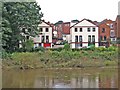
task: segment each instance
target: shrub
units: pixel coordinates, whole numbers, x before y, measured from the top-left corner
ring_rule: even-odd
[[[106,49],[109,51],[116,51],[116,47],[112,46],[111,46]]]
[[[69,44],[65,44],[63,49],[68,50],[70,50],[70,45]]]
[[[102,51],[106,51],[106,48],[102,47],[97,47],[96,50],[101,52]]]
[[[33,46],[34,46],[33,40],[27,40],[27,41],[23,43],[23,50],[24,50],[29,52],[33,50]]]

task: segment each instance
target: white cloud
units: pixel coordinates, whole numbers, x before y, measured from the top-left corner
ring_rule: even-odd
[[[84,18],[88,18],[88,19],[100,21],[107,18],[110,19],[115,20],[118,13],[118,1],[120,0],[36,0],[42,9],[43,14],[44,12],[44,16],[43,18],[47,21],[53,22],[54,23],[58,21],[59,20],[67,21],[71,21],[73,19],[78,19],[80,20]]]

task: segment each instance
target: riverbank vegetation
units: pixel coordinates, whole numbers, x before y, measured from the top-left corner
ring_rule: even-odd
[[[46,68],[75,68],[94,67],[114,66],[117,66],[118,61],[117,57],[118,51],[117,47],[114,47],[112,46],[108,48],[99,47],[97,48],[93,47],[89,48],[77,49],[70,49],[69,45],[65,45],[64,48],[52,49],[48,49],[40,48],[33,52],[15,52],[11,54],[7,54],[4,59],[3,62],[3,68],[11,68],[28,69]]]

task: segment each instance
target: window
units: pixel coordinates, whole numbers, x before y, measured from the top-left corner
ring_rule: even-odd
[[[43,44],[44,42],[44,37],[43,35],[41,39],[43,40],[41,40]]]
[[[43,32],[43,30],[44,29],[40,28],[40,32]]]
[[[91,44],[91,35],[88,35],[88,46],[92,45]]]
[[[77,28],[75,28],[75,32],[77,32]]]
[[[82,36],[79,36],[80,47],[82,47]]]
[[[46,32],[49,32],[49,30],[50,29],[46,28]]]
[[[113,28],[113,24],[110,24],[110,28]]]
[[[82,36],[79,36],[79,42],[82,42]]]
[[[80,28],[80,32],[82,32],[82,28]]]
[[[91,42],[91,35],[88,35],[88,42]]]
[[[26,36],[26,39],[29,39],[29,36]]]
[[[87,28],[88,32],[90,32],[90,28]]]
[[[93,35],[92,38],[92,42],[95,42],[95,35]]]
[[[25,28],[24,29],[23,27],[22,32],[25,33]]]
[[[105,28],[102,28],[102,33],[105,33]]]
[[[106,41],[106,36],[104,36],[104,41]]]
[[[46,36],[46,43],[49,43],[49,36]]]
[[[95,45],[95,35],[93,35],[92,38],[92,44]]]
[[[103,39],[101,35],[100,38],[101,42]]]
[[[93,32],[95,32],[95,28],[93,28]]]
[[[75,42],[78,42],[78,36],[75,36]]]

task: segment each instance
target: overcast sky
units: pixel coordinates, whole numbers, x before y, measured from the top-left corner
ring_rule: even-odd
[[[96,20],[97,21],[103,21],[101,20],[108,18],[106,19],[110,19],[115,20],[117,15],[118,15],[118,3],[120,0],[36,0],[40,6],[42,10],[43,14],[44,12],[44,17],[41,19],[45,19],[47,21],[51,21],[49,22],[54,23],[60,20],[63,20],[64,22],[68,22],[74,19],[76,19],[80,20],[84,18],[90,19],[94,21]]]

